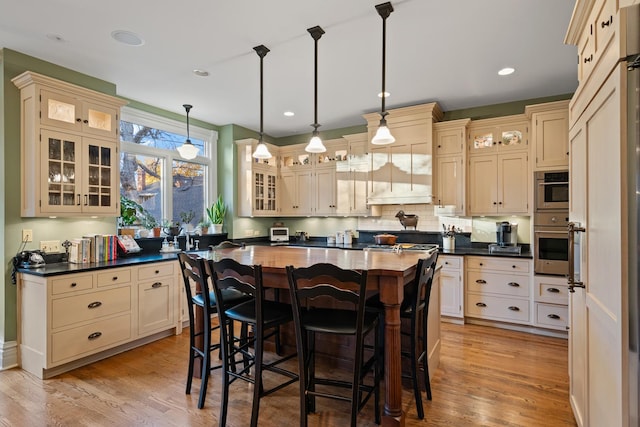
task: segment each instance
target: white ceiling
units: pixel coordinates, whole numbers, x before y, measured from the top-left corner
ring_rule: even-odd
[[[318,25],[326,31],[318,43],[319,122],[322,130],[364,124],[361,114],[380,110],[382,22],[374,7],[383,0],[185,0],[115,0],[107,1],[67,0],[0,0],[0,45],[116,84],[118,95],[182,114],[184,102],[194,104],[190,116],[219,126],[232,123],[259,130],[259,58],[252,48],[263,43],[272,51],[264,58],[264,132],[275,137],[311,132],[313,120],[313,81],[314,41],[305,29]],[[574,92],[577,86],[577,47],[562,44],[575,0],[396,0],[387,24],[387,108],[437,101],[444,111]],[[145,40],[144,45],[135,47],[116,42],[110,35],[113,30],[132,30]],[[497,71],[508,65],[517,71],[508,77],[499,77]],[[210,77],[196,77],[191,71],[196,68],[210,71]],[[295,111],[295,117],[284,117],[285,110]],[[61,42],[46,37],[53,34],[65,39]]]

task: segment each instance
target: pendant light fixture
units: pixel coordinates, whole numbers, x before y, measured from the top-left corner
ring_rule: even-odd
[[[312,133],[312,137],[305,149],[306,152],[313,153],[321,153],[326,152],[326,148],[323,144],[318,131],[319,124],[317,116],[318,104],[318,41],[325,32],[320,26],[315,26],[307,30],[314,40],[314,123],[311,125],[314,129]]]
[[[376,9],[381,17],[383,22],[382,31],[382,85],[381,118],[378,130],[377,131],[371,142],[374,145],[386,145],[395,142],[395,138],[391,134],[390,130],[387,126],[386,117],[388,114],[385,109],[385,101],[386,97],[385,86],[385,79],[386,75],[385,71],[386,65],[386,20],[393,10],[393,7],[389,1],[375,6]]]
[[[189,112],[193,105],[185,104],[183,106],[186,111],[187,134],[187,138],[183,145],[177,148],[177,150],[182,158],[189,160],[193,159],[197,156],[199,149],[195,146],[194,146],[190,140],[189,131]]]
[[[260,126],[259,141],[253,154],[252,153],[252,157],[258,159],[268,159],[272,157],[272,156],[263,140],[263,59],[270,50],[264,45],[260,45],[253,48],[259,56],[260,60]]]

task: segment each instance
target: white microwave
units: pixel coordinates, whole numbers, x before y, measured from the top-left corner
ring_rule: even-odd
[[[288,242],[289,240],[289,231],[288,227],[271,227],[270,230],[270,241],[275,242]]]

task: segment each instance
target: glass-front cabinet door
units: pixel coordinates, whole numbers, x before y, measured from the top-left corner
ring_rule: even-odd
[[[83,212],[105,214],[111,212],[117,214],[116,207],[118,184],[116,148],[115,143],[93,139],[83,138],[83,144],[84,148],[83,155],[83,190],[81,203]]]
[[[79,179],[80,175],[79,163],[81,158],[80,153],[81,137],[60,132],[43,131],[41,148],[42,170],[46,173],[42,174],[43,182],[41,182],[41,211],[53,214],[60,213],[69,213],[78,212],[81,208]]]
[[[42,90],[40,103],[41,107],[41,116],[40,121],[42,125],[81,132],[93,135],[112,138],[117,137],[117,131],[118,111],[116,108],[104,106],[96,103],[87,102],[71,96],[53,91]]]
[[[79,213],[112,214],[117,217],[117,192],[118,188],[117,171],[116,144],[105,141],[89,139],[67,133],[42,130],[41,156],[43,172],[41,186],[41,211],[52,215],[64,213],[72,214]]]

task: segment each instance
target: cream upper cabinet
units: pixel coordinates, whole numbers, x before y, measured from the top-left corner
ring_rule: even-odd
[[[431,203],[434,191],[433,184],[433,123],[439,121],[443,115],[437,103],[430,103],[421,105],[390,110],[386,119],[389,127],[396,140],[393,144],[381,146],[369,145],[371,171],[368,198],[369,204],[376,204]],[[380,116],[377,112],[364,115],[368,123],[368,138],[370,142],[379,127]]]
[[[253,159],[252,154],[258,141],[253,139],[236,140],[237,148],[238,174],[238,216],[272,216],[277,214],[277,198],[279,190],[277,184],[278,171],[277,164],[277,148],[271,145],[267,146],[274,157],[267,159]]]
[[[25,72],[12,80],[21,92],[21,184],[22,192],[21,215],[25,217],[55,216],[81,216],[88,215],[119,216],[119,176],[118,141],[119,108],[127,103],[117,98],[59,81],[36,73]]]
[[[370,164],[368,148],[368,133],[357,134],[345,135],[343,137],[348,143],[348,161],[337,162],[337,200],[338,204],[337,211],[338,215],[364,216],[372,214],[367,200],[368,192],[369,164]]]
[[[478,120],[472,121],[469,127],[468,142],[468,150],[470,155],[479,155],[497,152],[516,151],[527,151],[529,147],[528,144],[528,131],[529,123],[527,117],[523,114],[517,115]]]
[[[466,143],[467,127],[470,122],[469,118],[460,120],[442,122],[434,124],[435,174],[435,195],[434,202],[436,215],[440,212],[452,215],[466,215],[465,205],[466,173],[465,166],[466,152],[465,147]]]
[[[510,153],[470,157],[469,162],[468,193],[468,215],[513,214],[528,214],[528,203],[528,154],[523,152]]]
[[[531,137],[533,154],[535,158],[533,165],[533,170],[551,170],[561,168],[568,168],[569,156],[569,145],[568,141],[569,129],[569,109],[568,111],[569,100],[540,104],[525,106],[525,112],[531,120],[531,125],[532,133]]]
[[[109,138],[117,138],[119,108],[116,108],[96,103],[63,93],[46,90],[42,90],[40,97],[41,124],[44,126],[49,126],[81,132]]]

